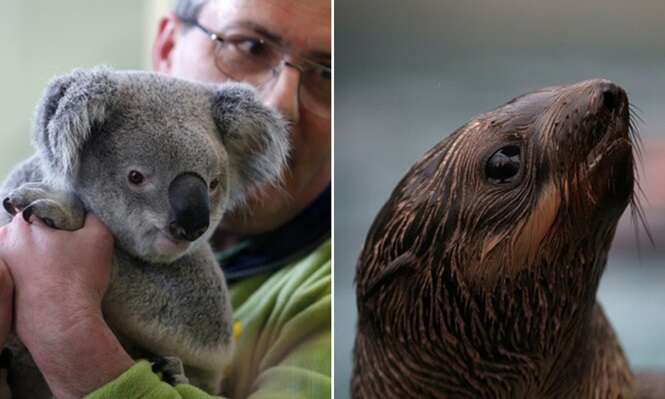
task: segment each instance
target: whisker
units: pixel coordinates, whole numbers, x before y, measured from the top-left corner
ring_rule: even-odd
[[[630,112],[629,115],[628,125],[629,129],[629,136],[633,145],[636,158],[640,164],[643,158],[643,153],[644,143],[642,138],[639,132],[638,121],[640,124],[644,124],[644,121],[640,118],[638,114],[634,112]],[[631,108],[635,106],[631,104]],[[638,168],[636,166],[636,173]]]
[[[628,103],[628,109],[630,112],[630,114],[635,116],[640,123],[644,123],[644,120],[641,115],[643,111],[636,105],[632,103]]]
[[[655,248],[655,242],[652,234],[649,228],[646,216],[642,204],[643,200],[648,200],[641,185],[639,177],[642,171],[640,167],[642,164],[644,143],[639,131],[639,124],[644,124],[644,121],[640,114],[643,111],[636,105],[629,102],[629,119],[628,123],[629,131],[629,135],[633,145],[635,157],[637,162],[634,163],[634,169],[635,181],[634,192],[630,202],[631,212],[631,219],[633,226],[638,254],[641,263],[642,254],[641,237],[640,230],[643,229],[651,246]]]
[[[655,248],[655,242],[647,221],[644,211],[644,209],[641,205],[640,200],[634,195],[631,204],[631,219],[633,226],[639,258],[641,263],[642,253],[640,227],[643,229],[652,248]],[[638,186],[637,190],[641,197],[643,194],[642,188]]]

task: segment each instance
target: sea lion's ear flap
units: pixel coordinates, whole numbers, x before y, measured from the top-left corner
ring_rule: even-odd
[[[360,303],[367,303],[369,299],[377,293],[383,287],[405,275],[413,274],[416,270],[414,266],[418,261],[415,255],[411,251],[406,251],[392,260],[387,264],[382,266],[370,279],[362,284],[358,284],[358,297]]]
[[[229,158],[229,189],[231,206],[243,203],[252,193],[267,185],[275,185],[280,183],[290,149],[287,125],[278,112],[263,105],[252,87],[246,84],[233,83],[220,86],[214,94],[213,103],[213,116],[221,138]]]
[[[98,68],[90,70],[76,70],[66,75],[56,78],[50,82],[46,89],[35,114],[33,132],[33,142],[45,164],[45,170],[47,174],[67,179],[74,177],[78,172],[81,151],[84,145],[94,132],[105,120],[109,112],[109,101],[114,91],[115,87],[109,76],[111,72],[105,68]]]

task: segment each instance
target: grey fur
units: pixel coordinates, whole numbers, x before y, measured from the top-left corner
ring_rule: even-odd
[[[289,150],[287,127],[278,114],[262,105],[251,87],[243,84],[210,85],[190,82],[144,72],[122,72],[99,68],[90,70],[77,70],[50,83],[36,113],[33,140],[37,153],[14,170],[0,189],[0,199],[7,197],[9,210],[16,214],[29,208],[36,217],[49,219],[57,228],[73,230],[83,226],[84,209],[97,215],[112,232],[115,239],[114,265],[111,283],[103,304],[105,317],[125,348],[133,357],[174,356],[183,362],[186,376],[192,383],[212,393],[216,393],[223,367],[229,359],[232,346],[231,309],[224,279],[207,242],[225,211],[237,207],[262,184],[278,184]],[[170,218],[169,183],[183,173],[196,174],[207,183],[219,180],[218,188],[209,191],[210,226],[205,233],[187,246],[169,244],[166,238]],[[44,382],[14,385],[14,397],[40,397],[49,395]],[[10,370],[16,381],[31,373],[32,362],[19,362],[19,368]],[[137,170],[145,176],[145,183],[138,187],[129,185],[127,177],[130,170]],[[10,214],[0,215],[0,226],[10,221]]]

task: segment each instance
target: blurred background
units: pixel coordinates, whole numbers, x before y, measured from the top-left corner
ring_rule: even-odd
[[[30,145],[30,133],[32,113],[48,81],[54,76],[66,73],[77,67],[89,67],[102,64],[121,69],[151,69],[150,49],[157,30],[158,17],[170,9],[171,0],[118,0],[114,1],[92,0],[70,0],[63,2],[44,0],[26,1],[0,0],[0,35],[3,39],[0,45],[0,112],[0,180],[4,179],[15,164],[28,157],[33,151]]]
[[[397,182],[422,153],[476,115],[495,108],[516,96],[543,87],[598,77],[608,78],[622,85],[640,111],[640,132],[646,143],[642,184],[649,201],[643,201],[655,241],[654,249],[641,233],[641,250],[636,250],[634,228],[629,219],[623,221],[598,295],[621,340],[633,367],[665,370],[665,166],[665,0],[606,0],[538,2],[527,0],[415,0],[407,2],[395,0],[335,0],[335,6],[335,388],[335,398],[348,398],[356,309],[353,282],[356,261],[371,223]]]

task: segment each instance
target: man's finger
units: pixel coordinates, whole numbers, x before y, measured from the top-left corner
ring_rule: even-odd
[[[74,232],[74,233],[79,234],[94,235],[97,239],[106,241],[113,240],[112,234],[99,218],[92,213],[88,212],[85,220],[83,228]]]
[[[22,213],[17,213],[12,219],[10,223],[6,225],[14,236],[15,235],[18,234],[18,237],[24,236],[29,231],[32,221],[32,219],[29,224],[23,217]],[[30,217],[33,219],[36,217],[32,216]]]

